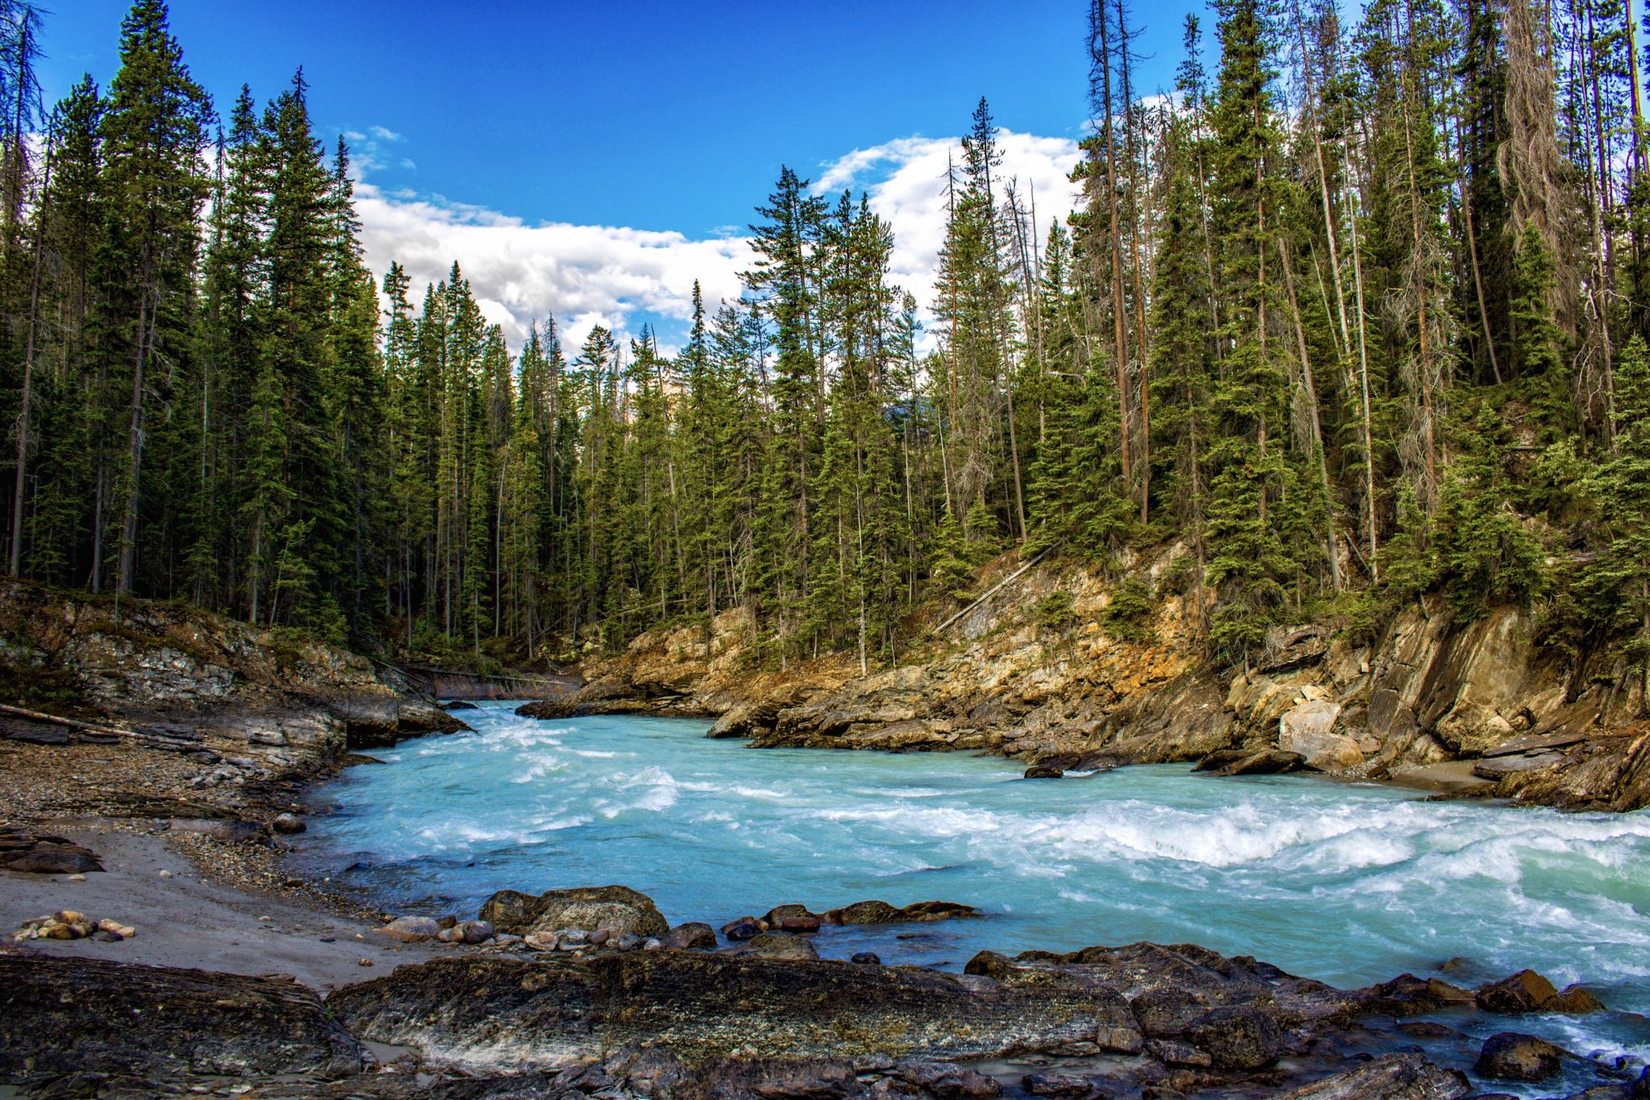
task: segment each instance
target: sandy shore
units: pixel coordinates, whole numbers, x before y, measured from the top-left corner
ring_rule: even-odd
[[[163,834],[134,833],[96,819],[44,828],[98,852],[106,871],[86,874],[81,882],[66,876],[0,871],[0,931],[7,935],[26,921],[63,909],[75,909],[95,919],[109,917],[137,928],[137,936],[120,942],[33,940],[21,946],[44,953],[253,975],[283,974],[324,992],[454,950],[444,945],[397,943],[377,932],[374,922],[328,912],[321,904],[242,889],[214,880]]]

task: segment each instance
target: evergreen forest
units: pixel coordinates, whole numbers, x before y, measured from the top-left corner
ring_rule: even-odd
[[[861,194],[824,195],[787,167],[750,218],[754,252],[739,300],[696,303],[690,334],[672,355],[648,332],[623,342],[601,326],[572,348],[547,318],[516,348],[483,317],[460,265],[420,294],[404,268],[368,271],[358,239],[349,149],[317,139],[302,72],[271,96],[215,105],[191,75],[162,0],[137,0],[119,29],[120,70],[106,88],[87,78],[49,105],[36,79],[42,12],[26,0],[0,1],[0,424],[0,535],[10,575],[106,595],[180,600],[256,623],[298,628],[374,652],[428,654],[487,667],[619,648],[643,629],[746,609],[768,663],[849,651],[865,669],[897,661],[920,638],[915,608],[975,596],[982,565],[1003,553],[1047,554],[1116,572],[1124,604],[1158,594],[1123,568],[1131,550],[1179,548],[1159,584],[1205,593],[1196,627],[1213,660],[1243,662],[1273,625],[1317,619],[1368,636],[1406,601],[1436,595],[1465,618],[1501,602],[1535,608],[1544,645],[1568,658],[1580,684],[1600,653],[1650,667],[1650,153],[1641,103],[1641,27],[1628,0],[1369,0],[1354,26],[1332,0],[1221,0],[1187,24],[1175,88],[1140,86],[1136,19],[1126,0],[1094,0],[1071,13],[1091,60],[1077,215],[1048,225],[1004,169],[989,103],[961,104],[935,301],[919,303],[888,279],[892,231]]]

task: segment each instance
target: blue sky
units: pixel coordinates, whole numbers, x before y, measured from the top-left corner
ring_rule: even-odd
[[[921,256],[934,234],[923,208],[933,196],[921,173],[944,168],[940,142],[961,133],[980,94],[989,97],[999,125],[1011,133],[1009,170],[1036,185],[1040,203],[1054,213],[1070,203],[1058,190],[1086,116],[1085,3],[1080,0],[909,2],[754,2],[364,3],[353,0],[172,0],[172,24],[192,72],[223,107],[245,81],[260,101],[283,87],[299,64],[310,82],[312,118],[324,139],[347,133],[359,157],[369,257],[378,267],[397,257],[425,278],[439,275],[443,248],[462,261],[490,315],[517,336],[525,319],[553,312],[576,335],[596,319],[633,332],[645,319],[661,326],[668,340],[681,314],[691,270],[702,266],[708,290],[730,293],[743,256],[734,244],[783,163],[816,180],[867,189],[907,243],[895,273],[921,294]],[[85,70],[105,84],[115,69],[123,0],[49,0],[41,76],[49,100],[59,96]],[[1140,89],[1148,93],[1172,82],[1185,0],[1149,11],[1138,2]]]

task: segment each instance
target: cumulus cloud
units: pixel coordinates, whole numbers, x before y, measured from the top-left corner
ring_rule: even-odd
[[[867,191],[871,208],[893,227],[896,243],[890,262],[890,279],[914,295],[926,315],[932,302],[939,254],[944,242],[946,214],[946,181],[949,162],[961,166],[960,141],[956,138],[916,137],[901,138],[865,149],[855,150],[826,166],[812,186],[821,193],[836,193],[846,189]],[[998,139],[1003,162],[994,179],[999,195],[1012,183],[1022,208],[1034,205],[1039,235],[1045,235],[1050,225],[1067,217],[1076,202],[1076,187],[1068,179],[1080,156],[1077,142],[1067,138],[1039,136],[1002,130]]]
[[[634,336],[645,321],[660,327],[667,347],[684,332],[691,313],[691,286],[699,279],[708,304],[738,298],[739,273],[752,265],[749,238],[731,225],[702,240],[671,231],[562,223],[530,224],[510,214],[437,196],[382,190],[366,180],[357,185],[357,206],[367,263],[380,273],[394,260],[406,267],[418,296],[426,285],[445,278],[456,259],[487,319],[500,325],[510,343],[518,347],[532,321],[553,315],[569,349],[574,350],[595,324]],[[893,226],[896,242],[889,277],[929,306],[944,229],[946,159],[959,150],[956,138],[906,137],[850,153],[820,168],[813,187],[820,193],[866,190],[873,209]],[[1035,199],[1040,230],[1067,215],[1074,202],[1074,188],[1066,178],[1079,157],[1075,141],[1002,131],[1003,181],[1014,179],[1023,204]],[[376,148],[357,162],[364,177],[383,161],[382,149],[401,140],[390,131],[373,127],[364,138]]]
[[[554,315],[566,345],[574,350],[597,323],[624,334],[639,332],[638,314],[686,323],[691,316],[691,286],[698,278],[708,302],[739,295],[738,271],[749,266],[749,243],[743,238],[691,239],[682,234],[611,226],[552,223],[532,225],[510,215],[437,197],[423,198],[381,192],[368,182],[357,187],[357,208],[367,262],[374,271],[384,271],[392,260],[401,263],[412,277],[416,294],[426,284],[445,279],[456,260],[487,320],[499,324],[510,343],[519,346],[532,322]]]

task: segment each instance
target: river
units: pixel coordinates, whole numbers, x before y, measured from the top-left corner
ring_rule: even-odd
[[[1539,1030],[1576,1050],[1650,1051],[1650,1003],[1650,813],[1582,814],[1464,801],[1431,801],[1411,790],[1298,776],[1210,778],[1181,765],[1133,767],[1057,780],[1024,780],[1015,762],[955,754],[894,754],[806,750],[749,750],[742,742],[705,740],[706,721],[606,716],[542,722],[515,716],[512,702],[488,702],[462,714],[476,732],[404,742],[314,793],[333,812],[315,817],[298,857],[307,868],[398,912],[471,914],[492,891],[622,883],[650,895],[672,923],[698,919],[714,925],[791,901],[819,911],[861,899],[961,901],[983,909],[983,919],[910,926],[826,929],[815,942],[826,958],[872,949],[887,963],[960,968],[976,950],[1071,949],[1093,944],[1193,942],[1343,986],[1364,985],[1409,971],[1473,985],[1529,965],[1561,985],[1582,980],[1615,1011],[1603,1017],[1546,1019]]]

